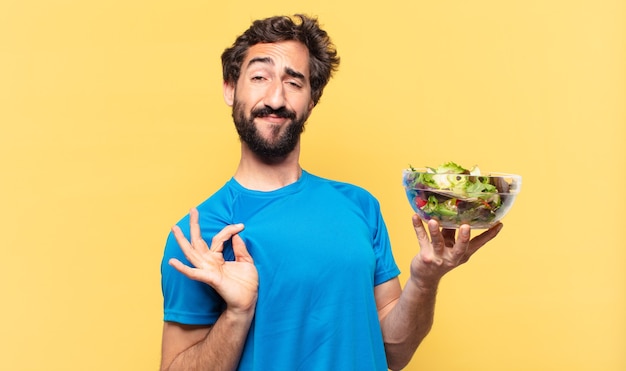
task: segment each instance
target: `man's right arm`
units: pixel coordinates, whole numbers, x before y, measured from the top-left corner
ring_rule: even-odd
[[[213,237],[210,246],[202,239],[199,223],[199,213],[193,208],[190,212],[190,236],[189,241],[178,226],[173,226],[172,231],[184,255],[193,266],[188,266],[175,258],[169,259],[169,264],[188,278],[211,286],[222,298],[226,304],[226,308],[212,326],[190,326],[172,322],[165,322],[163,330],[161,370],[233,370],[237,368],[254,315],[258,293],[258,274],[252,258],[239,234],[244,228],[243,224],[228,225]],[[223,256],[224,242],[231,240],[235,261],[225,261]]]
[[[192,326],[171,322],[164,322],[162,344],[161,370],[207,370],[212,371],[233,370],[237,368],[250,326],[254,313],[254,309],[249,313],[236,313],[226,310],[213,326]]]

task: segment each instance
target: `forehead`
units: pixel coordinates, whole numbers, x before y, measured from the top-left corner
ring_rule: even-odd
[[[246,69],[251,65],[250,62],[258,61],[260,59],[265,59],[271,61],[268,63],[281,69],[288,68],[292,69],[301,73],[308,77],[309,75],[309,53],[307,47],[303,44],[299,42],[290,40],[273,43],[262,43],[256,44],[250,47],[244,60],[242,68]]]

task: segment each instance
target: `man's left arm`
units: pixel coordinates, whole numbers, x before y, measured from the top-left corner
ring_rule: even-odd
[[[447,273],[465,262],[481,247],[496,236],[503,225],[499,223],[470,240],[470,229],[468,225],[461,226],[455,239],[456,230],[445,229],[441,230],[435,220],[428,221],[428,232],[417,215],[413,215],[413,224],[421,250],[413,259],[411,263],[410,276],[403,290],[400,287],[399,280],[396,278],[375,287],[375,294],[389,368],[397,371],[407,365],[419,345],[432,327],[437,290],[441,278]]]

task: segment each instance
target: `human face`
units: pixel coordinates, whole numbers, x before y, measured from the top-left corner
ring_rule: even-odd
[[[250,48],[242,64],[240,77],[235,86],[225,83],[224,94],[226,102],[233,107],[233,119],[241,139],[251,151],[263,158],[281,158],[292,152],[298,143],[306,121],[314,105],[310,93],[308,50],[303,44],[293,41],[285,41],[276,43],[256,44]]]

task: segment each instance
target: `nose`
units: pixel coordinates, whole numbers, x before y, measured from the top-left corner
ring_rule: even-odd
[[[275,110],[279,109],[285,106],[285,94],[284,87],[282,81],[278,80],[279,81],[273,81],[268,88],[265,95],[264,102],[263,102],[266,106],[270,107]]]

